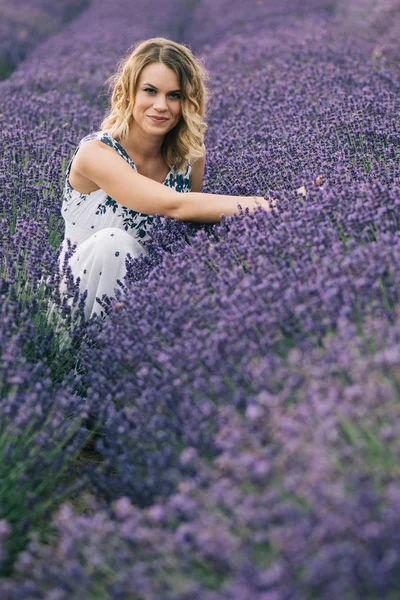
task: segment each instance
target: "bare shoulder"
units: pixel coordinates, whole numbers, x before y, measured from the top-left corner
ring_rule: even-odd
[[[99,154],[110,153],[116,154],[114,150],[109,146],[103,142],[97,139],[91,139],[93,140],[88,140],[81,144],[75,156],[75,160],[78,162],[82,162],[82,160],[86,160],[93,156],[98,156]]]
[[[196,159],[191,162],[192,167],[190,175],[191,189],[192,192],[200,192],[201,190],[205,170],[206,154],[206,149],[203,143],[203,157]]]
[[[123,158],[111,147],[99,140],[93,139],[84,142],[79,148],[74,159],[75,167],[75,171],[81,175],[93,180],[91,176],[94,172],[103,171],[103,172],[114,171],[121,172],[125,174],[131,170],[129,166]]]
[[[92,154],[97,152],[96,146],[102,143],[98,140],[89,140],[80,145],[71,163],[69,174],[69,182],[72,187],[80,193],[87,194],[95,191],[100,188],[85,174],[85,170],[83,166],[85,159],[85,155],[89,152]]]

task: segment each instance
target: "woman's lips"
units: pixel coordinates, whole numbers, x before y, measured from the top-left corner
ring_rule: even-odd
[[[151,116],[148,117],[154,122],[157,123],[163,123],[167,121],[169,119],[163,118],[158,118]]]

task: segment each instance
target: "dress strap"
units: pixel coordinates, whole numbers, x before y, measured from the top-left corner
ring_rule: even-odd
[[[109,133],[105,131],[106,132],[100,132],[100,137],[99,139],[111,147],[123,158],[127,161],[129,165],[137,171],[136,165],[135,164],[125,150],[122,145],[113,138]]]

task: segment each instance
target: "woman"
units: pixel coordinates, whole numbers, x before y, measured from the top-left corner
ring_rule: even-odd
[[[207,125],[203,122],[208,94],[205,83],[208,78],[208,73],[187,47],[164,38],[154,38],[137,44],[131,54],[122,62],[118,71],[111,79],[114,86],[111,99],[111,109],[101,125],[101,130],[82,139],[67,168],[62,212],[66,226],[60,260],[62,264],[69,238],[78,248],[68,261],[74,277],[80,279],[80,292],[87,290],[85,317],[89,318],[95,314],[102,314],[101,305],[96,301],[105,294],[111,297],[126,273],[125,260],[128,253],[134,258],[145,252],[140,242],[146,239],[154,215],[204,223],[218,222],[222,214],[229,216],[238,211],[238,203],[244,208],[254,209],[259,204],[268,209],[269,203],[261,197],[241,197],[200,193],[204,173],[206,152],[203,140]]]

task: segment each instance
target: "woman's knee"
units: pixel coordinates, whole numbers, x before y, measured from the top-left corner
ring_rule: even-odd
[[[117,266],[122,262],[125,264],[125,259],[128,254],[133,258],[137,257],[146,252],[142,245],[128,233],[119,229],[113,228],[107,228],[94,234],[92,242],[85,248],[81,248],[79,253],[84,261],[98,265],[102,265],[104,269],[121,270],[125,269]]]
[[[109,227],[101,230],[92,235],[93,242],[107,253],[111,254],[113,253],[118,256],[122,253],[139,254],[145,252],[145,250],[138,240],[125,231],[118,228]]]

